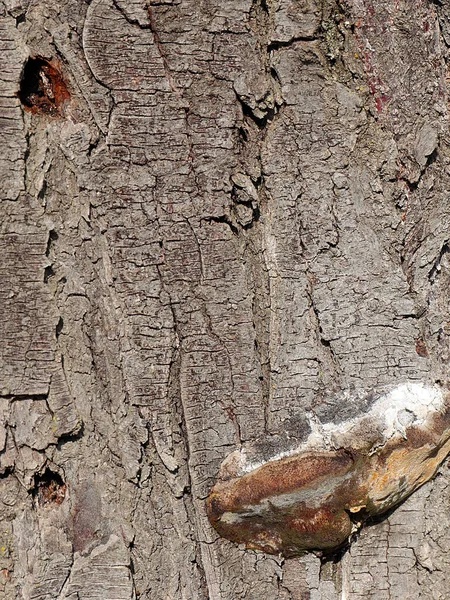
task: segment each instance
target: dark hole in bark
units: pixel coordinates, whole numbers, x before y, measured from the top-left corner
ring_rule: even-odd
[[[55,276],[55,273],[53,268],[50,264],[49,266],[45,267],[44,272],[44,283],[48,283],[51,278]]]
[[[57,239],[58,241],[58,237],[59,237],[57,232],[53,230],[50,230],[47,242],[47,248],[46,246],[45,256],[49,256],[50,255],[50,251],[54,242],[56,242]]]
[[[325,564],[330,562],[334,564],[338,564],[343,558],[350,548],[352,542],[356,541],[357,537],[357,533],[355,532],[350,536],[349,540],[346,541],[337,548],[329,550],[324,550],[315,553],[319,556],[322,566]]]
[[[70,98],[67,87],[60,73],[56,67],[48,61],[40,57],[30,57],[25,64],[22,75],[20,85],[19,98],[25,109],[36,114],[45,114],[53,116],[61,115],[61,105]]]
[[[61,317],[60,316],[57,324],[56,327],[56,338],[58,338],[63,328],[64,324],[63,318]]]
[[[64,500],[66,492],[66,485],[59,474],[47,468],[44,473],[35,475],[35,484],[32,493],[39,506],[48,506],[52,504],[60,505]]]

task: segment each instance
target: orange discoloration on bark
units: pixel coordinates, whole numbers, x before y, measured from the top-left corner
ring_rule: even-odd
[[[35,114],[43,114],[55,117],[61,115],[63,106],[71,97],[61,72],[61,66],[55,61],[49,61],[39,56],[37,57],[30,57],[24,68],[19,96],[25,110]]]

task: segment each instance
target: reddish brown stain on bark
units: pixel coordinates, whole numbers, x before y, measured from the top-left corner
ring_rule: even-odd
[[[419,337],[416,341],[416,351],[419,356],[424,357],[428,357],[429,353],[425,343],[423,339]]]
[[[101,506],[101,499],[93,480],[81,482],[79,487],[75,490],[75,501],[72,515],[73,519],[72,528],[72,540],[74,551],[83,552],[90,543],[96,539],[96,535],[101,526],[102,515]]]

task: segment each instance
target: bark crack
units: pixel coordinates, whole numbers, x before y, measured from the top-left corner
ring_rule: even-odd
[[[56,600],[65,600],[66,596],[67,587],[69,586],[70,582],[70,580],[74,565],[74,554],[72,550],[71,557],[71,563],[70,563],[66,577],[62,584]]]
[[[149,28],[153,36],[154,43],[157,49],[161,59],[166,77],[170,88],[180,102],[180,107],[183,112],[183,118],[185,127],[187,146],[187,161],[189,166],[189,170],[194,179],[198,195],[200,193],[200,187],[198,183],[194,164],[195,160],[195,154],[190,123],[189,124],[190,108],[189,104],[185,98],[183,92],[175,83],[164,46],[157,29],[152,5],[148,4],[147,8],[149,23]]]
[[[251,267],[252,315],[255,338],[255,352],[260,368],[260,379],[261,391],[264,408],[264,427],[267,432],[269,424],[270,399],[272,391],[271,374],[271,283],[272,279],[267,262],[265,220],[271,196],[265,185],[263,155],[271,129],[282,114],[284,103],[277,74],[272,62],[274,47],[271,39],[274,26],[275,4],[264,0],[254,0],[250,9],[248,23],[256,39],[259,54],[267,85],[267,92],[263,98],[254,98],[251,89],[249,93],[235,87],[236,98],[242,110],[242,123],[239,129],[241,171],[232,176],[232,206],[233,224],[229,223],[232,230],[243,242],[245,264]]]

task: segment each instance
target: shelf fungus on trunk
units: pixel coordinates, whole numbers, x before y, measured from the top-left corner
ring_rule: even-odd
[[[356,527],[369,517],[383,513],[398,504],[431,478],[450,451],[450,394],[438,386],[408,382],[378,396],[367,411],[359,417],[338,423],[320,423],[317,418],[311,421],[311,432],[300,446],[259,462],[248,460],[249,447],[232,452],[223,462],[219,478],[208,497],[207,508],[210,521],[219,534],[235,542],[269,553],[294,556],[309,550],[330,550],[344,543]]]

